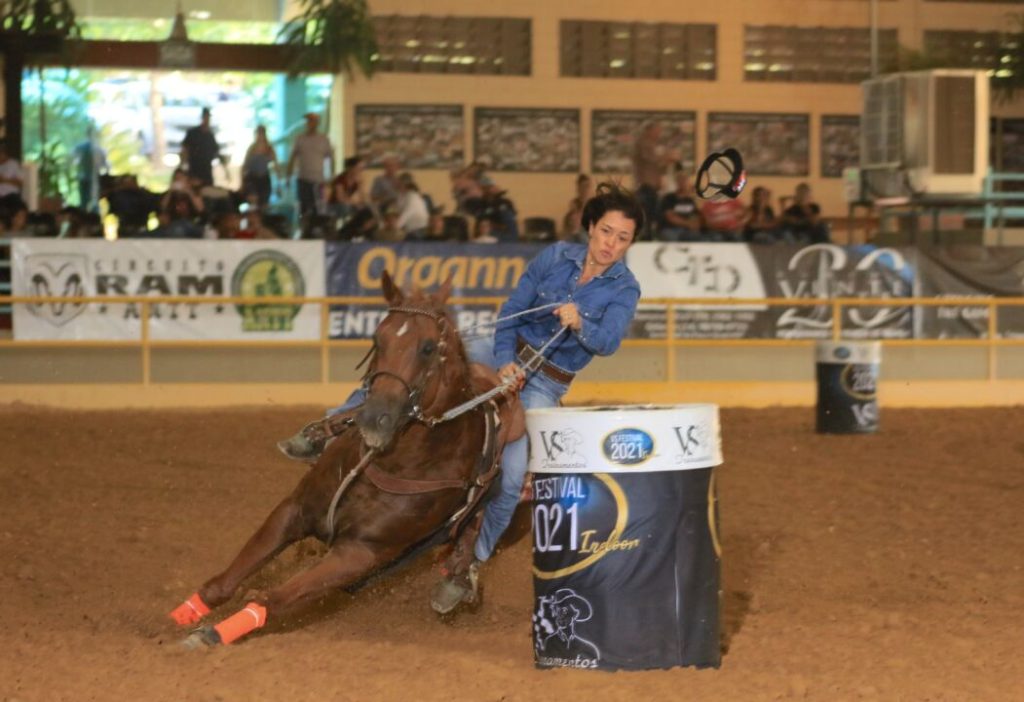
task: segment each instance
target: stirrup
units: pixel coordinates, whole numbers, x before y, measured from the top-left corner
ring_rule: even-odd
[[[480,598],[479,573],[480,561],[474,560],[470,565],[466,573],[455,576],[448,576],[437,582],[432,589],[430,600],[431,608],[440,615],[447,615],[463,604],[474,606],[479,604]]]

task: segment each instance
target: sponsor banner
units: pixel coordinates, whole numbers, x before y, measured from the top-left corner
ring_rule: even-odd
[[[327,243],[325,250],[327,289],[330,296],[353,296],[381,299],[381,274],[386,269],[403,289],[417,287],[432,291],[451,275],[453,280],[453,297],[500,297],[499,303],[452,306],[459,329],[496,320],[498,307],[514,290],[529,262],[541,249],[533,244],[508,244],[478,245],[410,242],[394,244],[368,243]],[[386,312],[386,306],[382,303],[371,305],[332,305],[329,320],[329,337],[337,339],[370,338]]]
[[[719,465],[722,461],[717,406],[704,404],[686,405],[539,409],[526,412],[530,448],[529,469],[534,473],[555,473],[564,474],[601,472],[622,473],[692,470]]]
[[[533,617],[535,662],[541,668],[630,669],[663,668],[680,665],[717,666],[720,660],[718,616],[719,561],[715,544],[716,524],[711,466],[721,464],[717,409],[714,405],[684,405],[675,407],[627,408],[620,407],[531,410],[526,414],[531,451],[535,611]]]
[[[913,297],[915,290],[916,254],[914,250],[871,246],[840,246],[832,244],[816,244],[804,247],[786,246],[757,247],[757,255],[768,282],[766,286],[769,297],[788,298],[802,302],[789,307],[773,307],[775,338],[826,339],[831,337],[833,309],[827,302],[835,297],[893,298],[893,306],[843,307],[842,336],[848,339],[903,339],[914,337],[914,310],[910,306],[896,304],[899,298]],[[805,305],[819,298],[823,305]]]
[[[13,295],[100,296],[192,296],[210,298],[233,296],[322,296],[324,292],[323,243],[315,242],[192,241],[123,240],[114,242],[91,240],[17,239],[12,246]],[[320,335],[319,305],[191,304],[154,304],[150,306],[149,338],[157,340],[317,339]],[[133,303],[94,303],[56,302],[14,305],[14,335],[17,340],[62,339],[134,340],[141,338],[141,307]]]

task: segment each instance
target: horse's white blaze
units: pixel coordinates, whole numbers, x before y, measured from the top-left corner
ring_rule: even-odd
[[[408,319],[400,328],[397,332],[395,336],[400,337],[402,336],[408,331],[409,325]]]

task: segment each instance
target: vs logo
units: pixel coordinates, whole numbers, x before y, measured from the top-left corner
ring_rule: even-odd
[[[677,426],[673,427],[680,450],[676,457],[677,462],[690,462],[706,458],[709,454],[711,449],[709,428],[703,424]]]
[[[583,440],[579,433],[570,429],[551,431],[540,431],[541,444],[548,462],[562,462],[575,459],[580,460],[577,451]]]

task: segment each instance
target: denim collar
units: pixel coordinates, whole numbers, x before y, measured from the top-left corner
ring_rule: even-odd
[[[565,257],[575,262],[582,272],[588,248],[586,244],[577,244],[574,246],[567,246],[564,252]],[[601,278],[620,278],[627,269],[621,258],[611,266],[603,273],[594,277]]]

